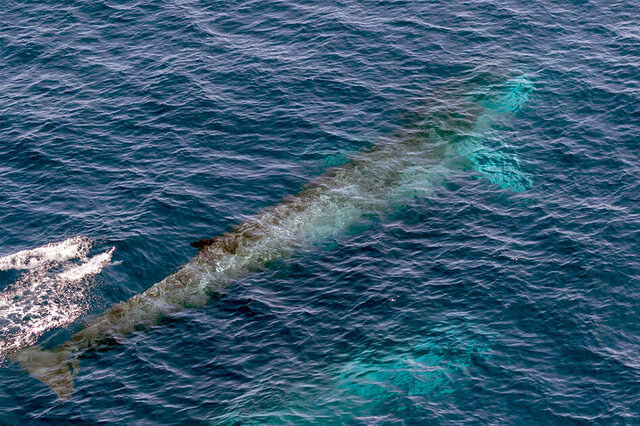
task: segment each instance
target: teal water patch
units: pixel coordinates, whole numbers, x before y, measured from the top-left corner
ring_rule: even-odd
[[[327,167],[337,167],[345,164],[349,162],[350,158],[353,153],[358,151],[348,150],[341,150],[334,152],[327,155],[324,160],[324,165]]]
[[[466,339],[456,333],[455,329],[449,329],[440,337],[427,339],[410,348],[398,349],[386,354],[378,352],[369,352],[346,364],[339,374],[339,387],[351,394],[373,403],[391,400],[404,397],[420,396],[431,399],[455,392],[455,379],[467,370],[474,363],[474,358],[485,359],[489,357],[490,349],[485,341],[474,339]]]
[[[321,159],[324,166],[328,168],[341,166],[349,162],[353,155],[361,151],[359,148],[351,147],[348,145],[343,145],[343,147],[336,147],[333,149],[324,149],[314,145],[310,145],[302,152],[302,156],[310,156]]]
[[[519,110],[529,100],[534,89],[533,83],[523,75],[508,81],[501,93],[495,94],[489,92],[482,103],[485,112],[479,116],[473,129],[470,133],[458,146],[458,153],[469,160],[472,164],[474,169],[481,173],[483,177],[502,188],[511,190],[515,192],[522,192],[532,187],[532,181],[522,167],[519,159],[511,146],[504,140],[496,136],[498,123]]]
[[[504,145],[496,148],[488,146],[462,147],[459,152],[473,163],[473,167],[492,183],[497,185],[504,189],[508,189],[517,192],[522,192],[531,188],[532,184],[531,178],[523,171],[518,156],[514,153],[507,152],[508,147]]]
[[[493,101],[489,101],[486,106],[495,110],[507,112],[518,112],[522,107],[530,98],[534,90],[534,84],[525,76],[519,76],[512,79],[506,84],[506,92]]]
[[[262,382],[233,401],[232,405],[223,413],[211,417],[212,424],[232,425],[237,424],[316,424],[320,423],[351,424],[360,420],[373,421],[377,424],[396,420],[408,411],[424,410],[428,401],[442,400],[448,398],[465,389],[474,365],[489,359],[491,352],[490,344],[493,336],[475,325],[463,322],[454,314],[446,321],[435,327],[422,339],[414,337],[408,342],[397,345],[390,349],[368,349],[357,354],[349,361],[323,369],[309,369],[307,379],[288,383],[284,379],[277,386],[270,382]]]

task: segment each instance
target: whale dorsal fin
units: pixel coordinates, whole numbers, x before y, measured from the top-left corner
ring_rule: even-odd
[[[190,245],[200,250],[213,244],[214,244],[217,239],[218,238],[212,238],[208,239],[203,239],[195,241],[190,243]]]
[[[217,246],[226,252],[233,254],[238,247],[238,235],[232,233],[228,233],[220,236],[209,239],[203,239],[190,243],[191,246],[198,248],[199,252],[208,247],[213,245]]]

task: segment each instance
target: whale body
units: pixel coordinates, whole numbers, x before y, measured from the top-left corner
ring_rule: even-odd
[[[496,83],[479,84],[462,80],[441,90],[444,95],[431,99],[409,124],[385,138],[371,148],[354,154],[348,162],[333,168],[304,187],[300,192],[265,210],[220,236],[191,243],[199,249],[196,256],[177,271],[143,292],[113,306],[58,347],[44,350],[40,345],[23,348],[10,355],[10,359],[18,362],[30,375],[46,384],[62,399],[69,399],[74,387],[74,379],[80,368],[79,357],[85,350],[119,342],[135,331],[156,324],[160,318],[190,307],[203,306],[214,292],[224,288],[241,276],[292,254],[310,241],[318,241],[338,234],[366,215],[379,213],[405,197],[420,196],[439,186],[452,173],[465,167],[473,169],[493,183],[514,191],[523,191],[531,185],[517,158],[501,145],[496,145],[494,123],[520,109],[532,91],[533,85],[525,76]]]

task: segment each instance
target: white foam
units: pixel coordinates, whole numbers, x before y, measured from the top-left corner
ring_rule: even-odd
[[[50,263],[60,263],[72,259],[86,256],[91,245],[90,239],[83,237],[73,237],[58,243],[54,243],[28,250],[23,250],[13,254],[0,258],[0,270],[21,269],[27,269],[31,270]]]
[[[110,261],[114,251],[114,247],[90,258],[86,257],[92,241],[85,237],[75,237],[61,242],[29,250],[25,250],[0,259],[0,269],[27,269],[24,273],[0,295],[0,362],[9,352],[35,343],[42,334],[51,329],[66,326],[78,318],[88,308],[87,295],[92,283],[91,278],[100,272]]]

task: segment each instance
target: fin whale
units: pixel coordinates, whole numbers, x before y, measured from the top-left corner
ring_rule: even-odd
[[[297,194],[263,211],[218,237],[196,241],[190,244],[198,249],[196,256],[177,271],[143,292],[113,306],[58,347],[47,349],[37,345],[18,350],[8,356],[32,376],[49,386],[60,399],[70,398],[74,388],[74,379],[80,368],[79,356],[89,349],[119,342],[135,331],[155,324],[162,317],[189,307],[204,305],[211,294],[227,286],[235,279],[275,260],[289,256],[305,241],[322,239],[339,233],[367,213],[380,211],[402,193],[402,188],[421,187],[435,187],[445,179],[447,174],[467,164],[496,185],[515,191],[526,190],[531,184],[514,155],[504,155],[498,146],[490,146],[496,135],[491,123],[520,109],[534,88],[526,76],[480,87],[480,95],[470,92],[468,84],[478,83],[464,81],[454,89],[444,89],[446,97],[437,97],[417,114],[420,118],[387,137],[370,149],[355,153],[348,162],[333,168],[306,186]]]

